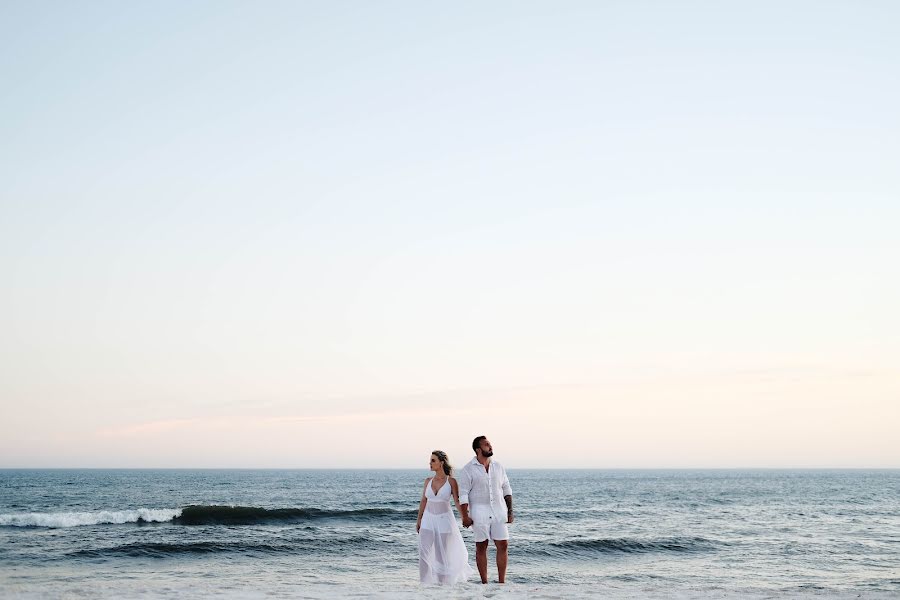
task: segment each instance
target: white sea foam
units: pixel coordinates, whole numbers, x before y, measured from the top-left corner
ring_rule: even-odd
[[[85,512],[37,513],[0,514],[0,526],[25,527],[38,527],[61,528],[91,525],[135,523],[139,521],[150,522],[167,522],[181,515],[182,509],[154,509],[141,508],[133,510]]]

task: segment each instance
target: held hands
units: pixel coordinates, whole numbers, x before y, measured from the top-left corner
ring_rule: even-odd
[[[463,527],[467,528],[473,525],[474,520],[467,516],[463,516],[462,521]],[[507,516],[507,524],[511,524],[514,522],[514,518],[513,511],[509,509]],[[417,526],[417,532],[418,530],[418,524]]]

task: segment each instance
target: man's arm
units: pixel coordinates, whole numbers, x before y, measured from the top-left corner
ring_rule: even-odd
[[[503,476],[502,491],[507,508],[507,523],[513,523],[514,518],[513,509],[512,492],[508,477],[505,468],[503,470]]]
[[[458,479],[459,499],[458,507],[461,513],[462,523],[464,527],[469,527],[474,523],[468,514],[469,502],[469,495],[472,485],[471,476],[465,466],[461,471]]]

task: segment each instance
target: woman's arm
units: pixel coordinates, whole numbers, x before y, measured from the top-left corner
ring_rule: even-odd
[[[459,498],[459,492],[458,483],[456,479],[450,476],[449,481],[450,479],[451,490],[452,496],[457,508],[457,510],[462,517],[462,511]]]
[[[425,506],[426,506],[427,500],[425,493],[426,487],[424,487],[428,485],[428,478],[426,478],[425,483],[423,487],[422,494],[418,511],[418,514],[416,528],[417,533],[419,532]]]

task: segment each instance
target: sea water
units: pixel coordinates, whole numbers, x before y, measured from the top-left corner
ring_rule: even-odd
[[[516,515],[511,530],[508,584],[482,586],[476,577],[451,589],[418,586],[416,513],[426,471],[402,470],[0,470],[0,596],[9,597],[205,598],[210,597],[444,597],[459,598],[504,597],[900,597],[900,470],[527,470],[510,468]],[[462,530],[474,565],[473,533]],[[489,557],[490,581],[496,582],[493,551]]]

